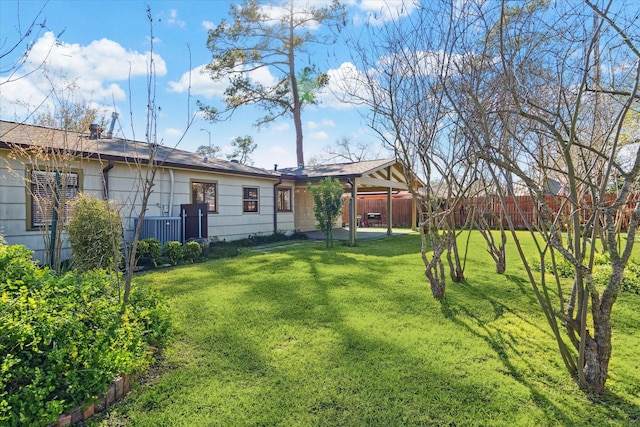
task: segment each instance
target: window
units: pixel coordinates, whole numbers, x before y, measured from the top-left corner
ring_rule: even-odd
[[[29,205],[30,211],[30,228],[46,227],[52,224],[53,217],[56,200],[58,205],[57,214],[62,216],[62,220],[65,224],[68,221],[70,212],[70,202],[78,195],[79,174],[75,172],[63,172],[31,170],[30,189],[30,201]]]
[[[243,212],[258,212],[258,187],[243,187]]]
[[[278,188],[277,193],[277,210],[280,212],[288,212],[292,211],[291,204],[291,188]]]
[[[217,212],[217,183],[192,182],[192,203],[206,203],[208,206],[208,212]]]

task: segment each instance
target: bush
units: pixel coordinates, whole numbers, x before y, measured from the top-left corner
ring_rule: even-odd
[[[570,278],[574,276],[575,269],[573,264],[560,255],[558,254],[555,258],[556,262],[556,266],[559,277],[564,278]],[[539,272],[541,270],[541,266],[539,260],[535,259],[532,262],[532,269]],[[547,262],[545,262],[545,268],[548,273],[552,273],[553,265],[550,260]]]
[[[162,254],[162,246],[159,240],[152,238],[148,238],[143,240],[148,244],[148,250],[147,254],[151,260],[155,267],[157,263],[160,258]]]
[[[152,264],[156,267],[159,260],[162,254],[162,246],[159,240],[155,238],[147,238],[145,239],[139,240],[137,245],[136,262],[143,257],[148,257]]]
[[[31,252],[20,246],[8,246],[0,243],[0,312],[3,318],[0,327],[0,425],[44,425],[55,421],[60,414],[80,405],[105,390],[116,374],[146,369],[150,361],[149,345],[162,342],[169,328],[167,310],[155,294],[141,284],[135,286],[130,306],[121,314],[118,278],[100,269],[84,273],[73,271],[58,276],[48,268],[39,268],[31,259]]]
[[[185,244],[183,248],[183,255],[185,259],[192,263],[200,256],[202,252],[202,248],[199,243],[194,241],[190,241]]]
[[[176,265],[184,258],[184,254],[181,242],[175,241],[170,241],[165,244],[163,250],[165,256],[167,256],[172,264],[172,265]]]
[[[638,294],[640,295],[640,263],[635,259],[630,259],[624,274],[622,284],[622,291]]]
[[[96,268],[114,270],[120,264],[122,227],[121,219],[116,209],[104,201],[87,194],[80,194],[73,203],[72,212],[66,230],[69,236],[69,241],[71,245],[72,256],[71,265],[75,268],[84,271]]]

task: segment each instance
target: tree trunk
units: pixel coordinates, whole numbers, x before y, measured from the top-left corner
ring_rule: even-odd
[[[442,257],[444,250],[442,245],[443,241],[438,240],[434,242],[432,238],[433,252],[432,260],[427,260],[425,252],[423,254],[423,260],[425,260],[425,275],[429,281],[433,297],[438,300],[443,298],[445,294],[446,279]]]
[[[292,113],[296,135],[296,148],[297,166],[304,166],[303,141],[303,135],[301,115],[302,106],[298,89],[295,64],[295,52],[294,54],[295,39],[293,17],[293,11],[289,15],[290,20],[289,49],[288,59],[289,73],[289,77],[291,86],[292,102]],[[293,8],[293,2],[291,2],[289,7]]]
[[[477,228],[487,243],[488,246],[487,251],[494,261],[497,274],[503,274],[506,270],[506,245],[507,237],[502,224],[502,218],[499,222],[500,236],[500,244],[497,244],[493,236],[488,219],[483,213],[478,217]]]
[[[462,266],[457,245],[457,239],[456,241],[455,231],[449,231],[450,235],[448,239],[447,250],[447,259],[449,266],[450,272],[450,276],[453,282],[459,283],[465,280],[464,274],[464,270]]]
[[[608,369],[611,353],[611,332],[610,323],[606,321],[606,325],[596,325],[596,340],[588,336],[585,343],[585,363],[583,370],[585,381],[584,388],[591,393],[602,394],[605,389],[605,384],[608,374]]]

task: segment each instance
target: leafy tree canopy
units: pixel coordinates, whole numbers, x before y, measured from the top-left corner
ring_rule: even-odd
[[[266,124],[284,116],[293,116],[296,133],[296,147],[298,164],[304,164],[301,112],[304,104],[316,104],[316,93],[328,83],[328,74],[318,71],[315,65],[308,65],[299,70],[300,62],[310,64],[309,44],[328,44],[335,41],[335,35],[330,31],[317,31],[322,25],[337,29],[345,25],[346,9],[336,0],[323,7],[317,7],[292,0],[286,0],[276,3],[245,0],[240,4],[233,4],[230,9],[231,21],[223,20],[214,28],[209,31],[207,46],[213,54],[212,61],[206,67],[213,80],[228,79],[229,84],[224,94],[224,110],[198,103],[208,120],[215,121],[227,119],[236,108],[246,105],[258,105],[266,111],[265,115],[256,122],[258,126]],[[257,72],[267,70],[269,79],[256,79]]]

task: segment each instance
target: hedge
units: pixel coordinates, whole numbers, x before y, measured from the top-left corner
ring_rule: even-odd
[[[150,346],[163,344],[169,330],[168,310],[156,293],[140,284],[133,287],[130,306],[122,313],[119,278],[102,270],[80,273],[73,271],[58,275],[47,267],[41,268],[31,258],[31,252],[22,246],[8,246],[0,241],[0,425],[45,425],[55,422],[64,411],[89,401],[104,390],[118,373],[126,373],[145,370],[151,361]]]

